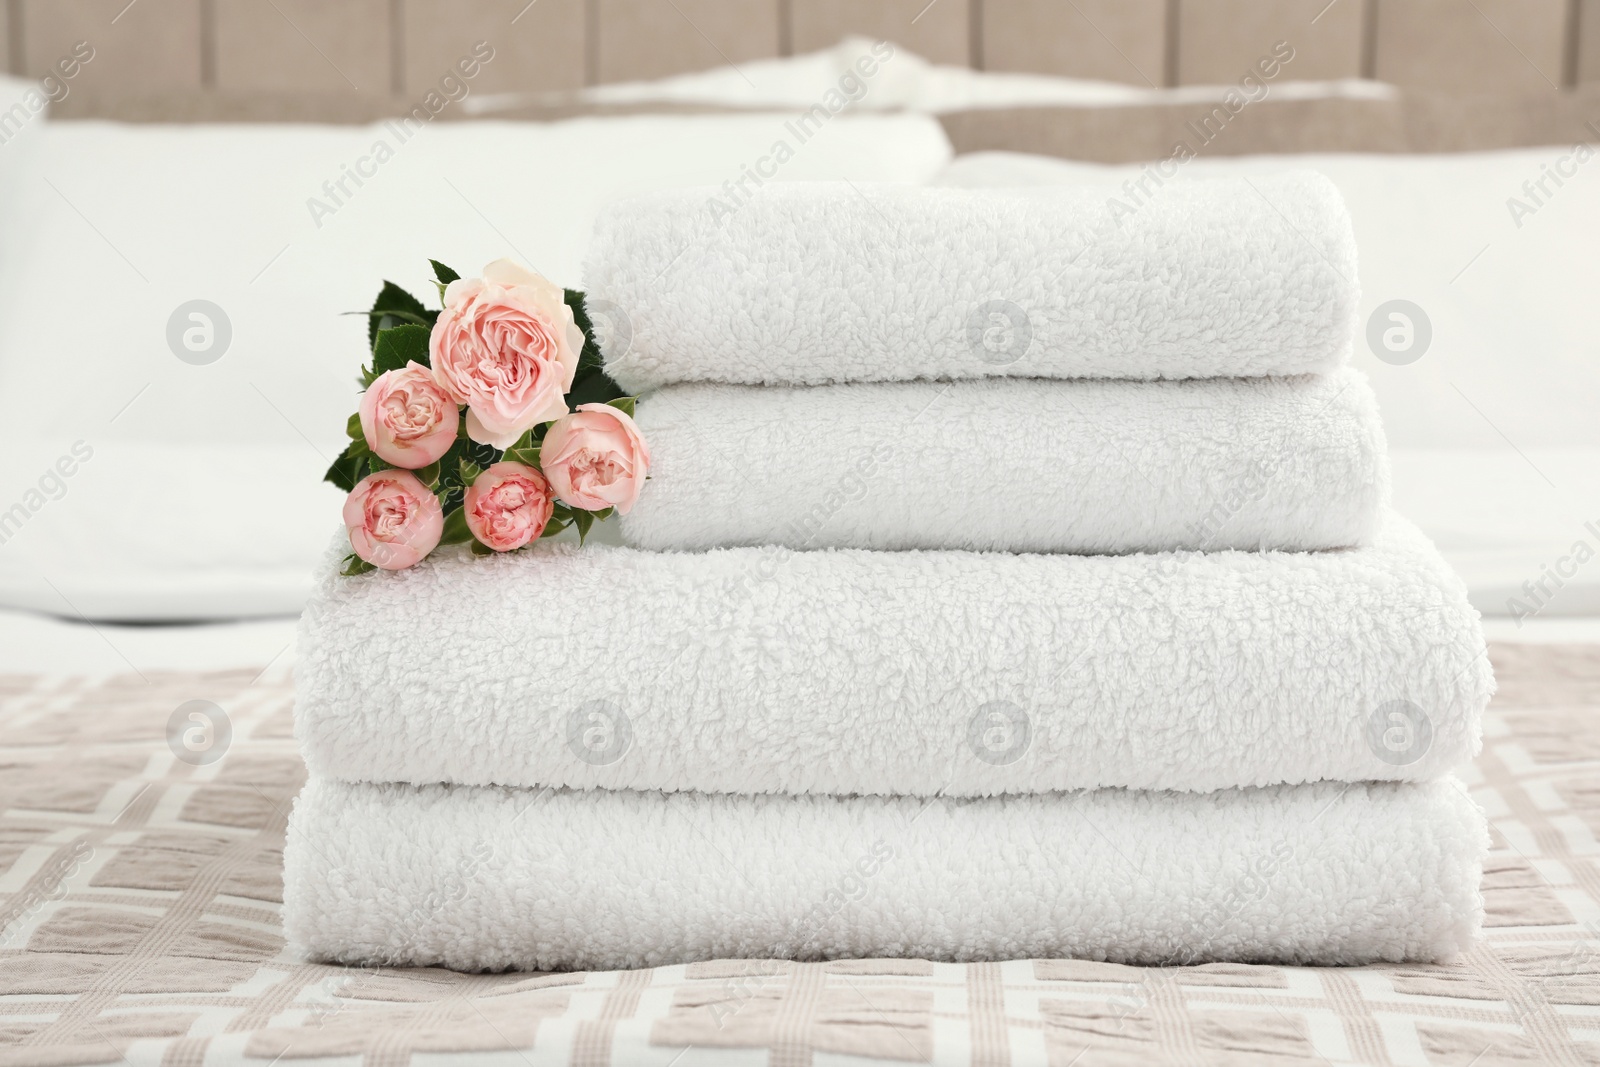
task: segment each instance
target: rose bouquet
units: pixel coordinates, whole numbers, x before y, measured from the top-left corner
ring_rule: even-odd
[[[342,512],[353,552],[345,561],[344,575],[410,567],[441,544],[470,543],[473,553],[509,552],[574,526],[582,540],[595,522],[631,509],[648,475],[650,452],[632,420],[634,402],[604,372],[581,292],[563,289],[507,259],[488,264],[480,278],[464,279],[440,262],[431,260],[443,308],[434,311],[393,282],[386,282],[368,315],[371,365],[362,369],[359,410],[346,423],[350,443],[324,477],[349,494]]]

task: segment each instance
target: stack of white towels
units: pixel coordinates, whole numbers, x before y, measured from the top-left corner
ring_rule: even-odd
[[[1358,302],[1354,237],[1338,192],[1318,175],[1167,184],[1134,205],[1103,190],[985,191],[769,184],[735,206],[707,191],[664,194],[619,204],[598,222],[586,281],[611,376],[642,397],[637,417],[655,456],[653,475],[621,530],[631,547],[550,545],[491,559],[445,549],[409,571],[339,578],[339,544],[302,626],[297,727],[313,777],[296,805],[287,851],[286,918],[291,940],[322,959],[482,968],[627,968],[723,957],[1094,958],[1136,963],[1433,961],[1458,952],[1478,931],[1485,822],[1450,770],[1474,756],[1493,677],[1466,592],[1421,533],[1388,511],[1385,447],[1372,393],[1348,363]]]

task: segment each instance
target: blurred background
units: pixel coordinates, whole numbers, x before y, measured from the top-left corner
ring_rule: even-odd
[[[1363,336],[1352,358],[1375,381],[1394,458],[1396,503],[1441,545],[1501,640],[1600,640],[1600,351],[1595,312],[1600,270],[1600,0],[375,0],[5,0],[0,14],[0,348],[0,673],[95,674],[245,667],[281,673],[292,657],[293,620],[338,529],[340,493],[318,480],[342,445],[365,347],[362,311],[385,278],[430,297],[428,256],[470,273],[505,254],[578,288],[590,223],[606,201],[656,188],[778,179],[994,185],[1136,182],[1149,162],[1179,159],[1181,180],[1309,166],[1329,174],[1349,201],[1361,250]],[[798,138],[790,121],[804,112],[814,132]]]

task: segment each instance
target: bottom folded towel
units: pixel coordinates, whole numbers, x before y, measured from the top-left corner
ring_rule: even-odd
[[[1483,816],[1459,783],[1319,783],[1194,794],[1116,790],[967,799],[618,792],[357,784],[313,778],[297,800],[285,855],[285,927],[290,941],[311,957],[351,963],[442,965],[458,969],[621,969],[721,958],[918,957],[956,961],[1066,956],[1132,963],[1262,962],[1339,964],[1445,960],[1467,945],[1481,925],[1480,868],[1488,842]]]

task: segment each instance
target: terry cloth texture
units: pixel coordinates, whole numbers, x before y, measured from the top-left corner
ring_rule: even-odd
[[[313,777],[295,804],[285,850],[285,932],[291,943],[313,957],[344,962],[549,970],[647,967],[719,958],[919,957],[950,961],[1059,957],[1139,963],[1251,962],[1344,964],[1446,960],[1468,944],[1481,926],[1480,867],[1489,842],[1483,816],[1459,782],[1312,785],[1196,794],[1110,790],[969,800],[859,797],[758,797],[349,784]]]
[[[1133,200],[1114,186],[996,190],[769,182],[731,206],[719,189],[674,190],[616,203],[598,217],[584,276],[609,374],[632,392],[681,381],[788,384],[1005,376],[1059,378],[1173,378],[1283,375],[1329,371],[1347,358],[1359,305],[1354,234],[1341,196],[1330,180],[1311,171],[1268,177],[1173,181]]]
[[[637,418],[654,457],[650,483],[621,527],[625,540],[641,549],[666,550],[773,544],[797,548],[944,549],[1093,553],[1223,548],[1309,550],[1370,543],[1388,496],[1388,463],[1376,402],[1362,373],[1348,368],[1331,375],[1171,382],[992,380],[861,384],[786,388],[700,384],[664,387],[640,401]]]
[[[1199,791],[1288,781],[1436,778],[1474,755],[1493,680],[1480,629],[1462,585],[1419,531],[1391,515],[1371,548],[1320,553],[1176,553],[1118,556],[738,548],[691,554],[546,544],[515,554],[473,558],[461,548],[441,549],[413,569],[349,579],[336,576],[343,540],[331,547],[322,583],[302,617],[297,664],[297,732],[313,774],[362,781],[728,792],[977,796],[1116,786]]]

